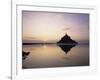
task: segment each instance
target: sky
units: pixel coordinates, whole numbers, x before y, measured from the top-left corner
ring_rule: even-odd
[[[23,42],[30,43],[48,42],[48,43],[52,42],[56,42],[60,40],[66,33],[74,40],[81,43],[85,43],[89,42],[89,14],[83,13],[70,13],[64,12],[66,13],[58,12],[46,12],[40,11],[42,12],[38,11],[22,11],[22,22],[23,32],[22,34],[23,38]]]

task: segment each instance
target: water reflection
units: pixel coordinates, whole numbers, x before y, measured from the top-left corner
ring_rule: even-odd
[[[31,52],[26,52],[22,51],[22,59],[25,60],[30,53]]]
[[[71,45],[58,45],[61,49],[61,50],[65,52],[66,55],[72,48],[76,46],[75,44]]]
[[[23,57],[21,58],[23,58],[22,63],[22,68],[25,69],[38,68],[42,68],[57,67],[61,67],[76,66],[89,66],[89,45],[64,45],[50,44],[46,44],[44,45],[23,45],[23,48],[22,48],[24,52],[22,53]],[[70,51],[71,55],[69,53]]]

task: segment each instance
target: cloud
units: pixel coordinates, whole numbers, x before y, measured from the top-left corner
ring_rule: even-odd
[[[68,28],[63,28],[62,31],[66,31],[71,29],[71,27],[66,27]]]

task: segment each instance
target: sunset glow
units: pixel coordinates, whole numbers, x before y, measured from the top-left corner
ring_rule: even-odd
[[[89,38],[89,14],[79,13],[63,13],[55,12],[57,13],[49,12],[41,12],[37,11],[39,12],[33,11],[24,11],[22,12],[23,30],[23,42],[32,42],[36,43],[41,42],[56,42],[63,36],[67,33],[67,34],[72,37],[71,38],[77,41],[84,42],[88,42]]]

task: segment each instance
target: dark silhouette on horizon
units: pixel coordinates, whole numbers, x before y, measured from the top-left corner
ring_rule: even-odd
[[[59,44],[77,44],[79,43],[71,39],[71,37],[66,34],[61,38],[61,40],[56,43]]]
[[[72,48],[76,46],[75,44],[73,45],[58,45],[61,49],[63,51],[67,54]]]
[[[27,58],[27,57],[30,53],[31,52],[26,52],[22,51],[22,58],[23,60]]]

